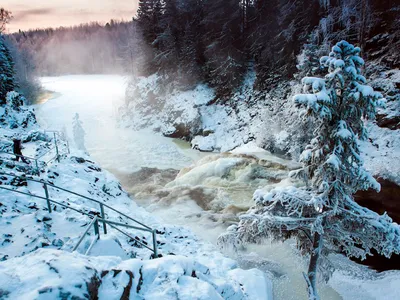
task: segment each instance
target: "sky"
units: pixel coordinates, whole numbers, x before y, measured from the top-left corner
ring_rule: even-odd
[[[14,18],[7,27],[9,32],[14,32],[20,29],[22,30],[51,27],[55,27],[76,25],[93,21],[99,21],[104,23],[112,19],[123,20],[129,20],[135,15],[138,0],[1,0],[0,6],[12,12]]]

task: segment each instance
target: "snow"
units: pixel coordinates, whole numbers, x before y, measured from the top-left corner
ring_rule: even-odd
[[[396,131],[385,128],[381,128],[369,121],[367,128],[371,141],[365,141],[361,142],[362,157],[365,162],[365,168],[373,174],[373,175],[387,179],[400,185],[400,136]]]
[[[52,129],[61,129],[64,124],[70,129],[72,117],[78,109],[83,121],[83,127],[89,133],[98,132],[87,137],[87,148],[94,159],[101,158],[102,168],[132,171],[144,165],[165,168],[172,167],[178,169],[186,167],[203,155],[184,150],[171,141],[146,130],[138,132],[122,128],[115,131],[111,104],[108,100],[112,98],[121,103],[124,91],[124,79],[115,76],[69,76],[62,78],[49,78],[44,80],[45,86],[62,94],[59,98],[51,100],[38,109],[41,123]],[[172,253],[186,255],[207,267],[216,278],[211,279],[214,285],[184,277],[181,285],[172,287],[171,291],[192,295],[195,288],[201,287],[211,294],[216,283],[230,281],[230,273],[241,273],[234,275],[243,286],[249,285],[246,293],[259,292],[250,285],[256,283],[264,292],[263,284],[270,286],[271,280],[258,280],[258,271],[248,272],[238,269],[235,261],[225,258],[209,243],[199,239],[198,235],[208,239],[224,229],[209,220],[208,227],[198,223],[215,216],[209,213],[197,218],[203,211],[195,202],[186,202],[181,197],[181,203],[173,207],[177,224],[186,225],[193,223],[197,224],[196,236],[185,227],[166,225],[169,219],[161,220],[159,212],[148,213],[134,203],[118,188],[119,184],[113,175],[103,170],[97,172],[89,169],[100,166],[87,162],[80,164],[69,160],[53,166],[53,171],[63,173],[62,178],[56,177],[56,183],[64,185],[88,195],[95,195],[148,224],[166,230],[165,236],[160,237],[162,253]],[[279,120],[283,114],[272,120],[269,103],[286,98],[286,93],[278,97],[260,95],[252,96],[252,90],[246,90],[239,95],[234,95],[233,100],[238,106],[234,109],[226,105],[207,105],[213,98],[213,90],[204,85],[193,93],[174,94],[173,98],[182,97],[173,104],[180,110],[188,108],[190,112],[183,117],[189,119],[197,115],[194,109],[200,110],[202,134],[198,135],[197,142],[204,140],[216,150],[232,150],[233,154],[249,154],[275,162],[281,159],[259,148],[265,145],[264,137],[271,135],[283,146],[288,134],[291,139],[291,134]],[[59,240],[63,241],[66,254],[84,230],[87,220],[65,211],[58,213],[63,217],[54,217],[55,212],[51,214],[40,212],[36,214],[34,209],[29,209],[30,203],[22,197],[7,193],[0,195],[0,202],[7,198],[7,207],[14,207],[27,215],[16,220],[12,213],[0,223],[0,232],[7,232],[13,228],[13,242],[0,248],[0,252],[9,255],[10,265],[22,252],[36,254],[33,249],[42,242],[49,243],[48,251],[57,251]],[[250,169],[240,167],[231,184],[229,177],[222,180],[216,176],[211,180],[205,180],[207,174],[228,175],[233,165],[247,160],[242,158],[227,159],[223,157],[220,163],[209,161],[217,158],[205,159],[197,165],[200,169],[191,171],[196,179],[191,182],[197,186],[204,184],[217,186],[229,184],[240,189],[232,191],[247,204],[252,199],[246,194],[257,189],[257,185],[266,187],[265,182],[257,182],[249,187],[246,175]],[[397,165],[393,165],[393,157],[399,162],[395,133],[372,126],[373,141],[382,151],[367,142],[362,146],[368,148],[366,161],[369,168],[384,171],[390,176],[398,176]],[[116,254],[107,270],[124,263],[126,269],[137,270],[142,261],[130,258],[134,254],[147,263],[149,255],[147,250],[134,248],[122,238],[117,239],[121,246],[110,237],[102,235],[96,250],[100,255],[104,245],[110,246],[112,254]],[[352,282],[352,276],[337,272],[330,284],[345,299],[373,299],[374,292],[368,286],[374,282],[374,276],[370,281]],[[281,299],[296,299],[297,289],[304,289],[303,277],[294,280],[292,273],[301,273],[305,266],[285,267],[286,279],[273,279],[275,296],[282,293]],[[100,299],[112,299],[112,295],[120,295],[130,276],[123,272],[114,277],[111,272],[101,285]],[[279,254],[283,261],[289,262],[295,258],[289,246],[272,246],[268,245],[267,249],[263,248],[257,260],[261,260],[267,252],[274,261]],[[152,129],[168,128],[160,113],[153,115],[143,114],[140,123],[159,124]],[[384,272],[379,282],[382,291],[395,287],[397,273]],[[138,84],[151,84],[143,90],[157,91],[155,76],[149,79],[142,79]],[[165,285],[151,283],[152,289],[161,293],[172,285],[167,279]],[[76,198],[70,198],[77,206],[88,207],[89,203]],[[173,188],[186,186],[192,179],[188,176]],[[125,115],[119,124],[125,126],[134,121]],[[30,239],[20,235],[20,229],[27,227]],[[64,113],[46,119],[45,116],[62,109]],[[124,251],[129,259],[122,261],[118,246]],[[107,257],[98,256],[89,259],[97,259],[100,266]],[[36,222],[47,215],[52,217],[52,221]],[[31,185],[28,190],[43,193],[39,188]],[[269,191],[272,187],[260,189],[260,196]],[[46,203],[36,200],[36,206],[44,208]],[[324,299],[340,299],[331,295],[332,289]],[[73,151],[72,155],[87,157],[82,153]],[[67,198],[63,193],[55,193],[60,199]],[[102,190],[104,184],[107,188],[109,195]],[[95,91],[95,97],[90,93],[86,90]],[[356,271],[369,274],[368,270]],[[252,293],[250,299],[258,299]],[[36,150],[33,142],[31,152]],[[277,185],[286,186],[287,181]],[[51,225],[51,231],[44,223]],[[162,113],[170,113],[174,108]],[[142,112],[144,108],[135,107]],[[293,122],[286,115],[287,121]],[[16,199],[20,204],[13,204]],[[188,210],[193,215],[189,218]],[[13,222],[13,227],[6,223]],[[169,296],[164,293],[165,300]],[[235,284],[230,284],[234,290]],[[243,186],[237,184],[245,182]]]
[[[189,131],[184,138],[190,138],[193,148],[205,151],[228,151],[250,141],[249,134],[259,138],[262,134],[255,134],[263,131],[263,118],[267,109],[262,103],[253,102],[254,106],[249,110],[252,105],[248,102],[255,78],[255,74],[250,72],[246,77],[243,87],[233,97],[232,101],[237,105],[237,110],[222,103],[209,104],[215,99],[215,93],[212,88],[201,84],[188,91],[181,91],[174,89],[167,93],[159,89],[156,84],[159,77],[155,75],[145,78],[139,78],[129,86],[127,90],[128,102],[120,109],[120,126],[136,129],[149,128],[157,132],[168,135],[175,131],[177,127],[181,125]]]
[[[206,266],[198,263],[192,259],[181,256],[170,256],[154,260],[143,261],[138,259],[133,259],[122,261],[119,257],[112,256],[90,257],[58,250],[40,249],[33,253],[0,263],[0,278],[2,295],[12,299],[52,299],[65,297],[80,298],[97,295],[101,299],[120,299],[124,293],[132,298],[149,299],[267,299],[273,299],[268,292],[269,287],[261,270],[250,270],[239,272],[235,270],[230,271],[228,276],[224,279],[211,274]],[[27,268],[32,272],[26,272]]]
[[[133,287],[130,291],[132,295],[149,299],[194,299],[270,299],[271,291],[266,289],[271,287],[271,280],[266,273],[240,269],[235,261],[224,256],[210,243],[199,239],[187,228],[165,224],[152,214],[137,205],[122,189],[116,178],[98,165],[86,153],[72,148],[69,155],[64,150],[60,162],[54,161],[47,166],[40,178],[58,186],[98,200],[157,230],[157,247],[163,258],[149,260],[151,254],[148,249],[135,246],[136,243],[108,226],[109,235],[105,236],[100,226],[100,239],[94,246],[88,256],[81,255],[88,247],[93,237],[92,230],[84,239],[77,252],[69,253],[81,236],[90,220],[88,217],[56,205],[52,205],[53,213],[48,213],[45,201],[9,191],[2,190],[0,194],[1,211],[0,228],[2,235],[2,243],[0,247],[0,271],[1,293],[12,299],[48,298],[73,297],[86,298],[89,288],[98,289],[100,299],[120,299],[122,289],[115,287],[117,283],[124,284],[129,283],[129,272],[133,273]],[[94,214],[99,212],[99,204],[56,188],[49,188],[50,197],[71,207]],[[58,105],[66,105],[66,115],[50,114],[51,118],[44,119],[50,124],[61,124],[78,108],[70,102],[70,109],[65,103],[73,99],[60,97],[60,102],[50,100],[43,109],[56,110]],[[10,184],[10,178],[2,177],[1,186],[43,196],[44,192],[41,184],[29,182],[25,185],[18,187]],[[152,243],[151,234],[135,230],[125,230],[144,243]],[[10,129],[3,125],[1,132],[6,136],[27,134],[24,128]],[[37,153],[46,142],[39,140],[30,142],[27,152]],[[119,222],[129,221],[106,208],[105,213],[108,219]],[[93,117],[99,112],[90,105],[83,106],[82,110]],[[16,122],[26,121],[19,115],[29,114],[29,111],[22,110],[20,114],[14,112]],[[60,79],[54,79],[54,83],[62,91],[65,87]],[[41,130],[39,126],[28,123],[29,128],[33,131]],[[102,275],[104,271],[115,272],[113,276]],[[255,290],[249,285],[249,280],[260,289]],[[117,276],[117,268],[123,269],[123,275]],[[170,147],[179,148],[171,142]],[[221,172],[223,165],[215,170]],[[182,151],[180,155],[187,158]],[[33,272],[26,272],[27,268]],[[99,115],[97,121],[103,116]]]
[[[268,152],[257,145],[257,144],[253,142],[249,142],[249,143],[242,145],[229,152],[234,153],[241,154],[258,153],[266,153]],[[284,139],[286,138],[286,134],[285,132],[281,132],[279,138]]]

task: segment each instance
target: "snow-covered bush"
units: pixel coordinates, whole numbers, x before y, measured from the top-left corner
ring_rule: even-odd
[[[314,137],[299,158],[304,167],[292,172],[291,176],[305,180],[305,188],[294,188],[276,189],[267,194],[256,192],[254,196],[256,204],[247,214],[241,217],[241,221],[235,233],[236,237],[243,242],[259,242],[268,237],[281,240],[293,237],[297,239],[299,249],[304,254],[311,255],[308,274],[304,276],[306,280],[310,299],[318,299],[316,288],[316,276],[318,267],[325,279],[329,278],[331,269],[326,255],[332,252],[341,252],[347,255],[364,259],[373,249],[388,257],[393,253],[400,253],[400,229],[387,214],[380,215],[357,204],[352,195],[359,190],[375,189],[379,191],[380,187],[376,180],[364,169],[360,154],[359,139],[364,139],[368,136],[363,123],[365,118],[374,118],[376,107],[383,103],[382,95],[366,84],[366,78],[360,73],[365,61],[359,56],[360,49],[343,40],[335,45],[329,55],[321,58],[321,66],[329,73],[323,78],[305,77],[302,82],[304,86],[304,93],[293,97],[295,106],[299,108],[305,120],[312,121],[314,129]]]

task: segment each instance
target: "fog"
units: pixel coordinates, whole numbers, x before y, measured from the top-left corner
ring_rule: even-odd
[[[140,69],[137,66],[141,56],[146,52],[135,22],[124,22],[112,20],[104,24],[95,22],[72,27],[52,29],[34,30],[12,34],[10,37],[19,48],[30,54],[32,58],[29,63],[34,65],[37,76],[51,76],[77,74],[125,74],[132,75]]]

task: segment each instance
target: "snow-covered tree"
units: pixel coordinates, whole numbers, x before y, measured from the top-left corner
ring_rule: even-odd
[[[380,184],[364,169],[359,146],[359,139],[366,139],[367,133],[363,123],[365,119],[374,117],[376,107],[384,102],[382,95],[366,84],[366,78],[360,73],[365,61],[359,56],[360,48],[354,46],[345,41],[341,41],[334,46],[330,55],[320,58],[321,66],[329,72],[324,78],[308,77],[303,78],[304,93],[294,96],[294,105],[300,108],[305,119],[311,119],[314,124],[314,137],[301,155],[302,168],[289,174],[305,181],[305,186],[300,188],[291,187],[275,189],[268,193],[256,191],[254,195],[256,204],[241,220],[236,230],[225,237],[233,238],[242,242],[260,242],[267,237],[279,240],[295,238],[302,254],[311,256],[308,271],[304,276],[306,280],[310,299],[319,299],[316,288],[317,268],[327,281],[333,268],[327,257],[330,252],[341,252],[350,257],[365,259],[373,248],[380,254],[390,257],[392,253],[400,253],[400,228],[387,214],[379,215],[355,202],[353,196],[358,190],[374,189],[380,191]]]
[[[82,122],[79,117],[79,115],[80,114],[76,113],[73,119],[73,136],[76,147],[80,150],[87,151],[85,147],[85,134],[86,134],[82,126]]]
[[[5,100],[7,93],[14,90],[16,86],[14,75],[14,62],[12,58],[11,54],[5,42],[4,38],[0,34],[0,104],[5,104]]]
[[[319,74],[321,70],[321,66],[319,60],[319,53],[321,53],[320,47],[318,46],[318,42],[316,34],[312,33],[309,37],[308,41],[304,44],[303,48],[297,58],[298,64],[296,66],[299,72],[295,77],[298,78],[302,78],[306,76],[315,76]]]

